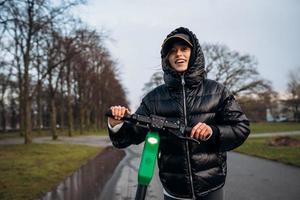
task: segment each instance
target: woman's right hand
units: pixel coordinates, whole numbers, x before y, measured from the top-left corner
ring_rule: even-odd
[[[112,117],[108,117],[108,123],[113,127],[121,123],[122,123],[124,122],[120,119],[124,117],[125,113],[130,114],[130,112],[128,108],[121,106],[113,106],[110,108],[112,112],[113,118]]]

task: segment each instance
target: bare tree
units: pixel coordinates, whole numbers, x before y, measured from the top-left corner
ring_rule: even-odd
[[[71,90],[72,92],[71,84],[72,86],[71,82],[72,78],[70,77],[72,76],[71,71],[72,73],[71,67],[71,63],[70,61],[66,63],[66,74],[67,92],[67,116],[68,134],[70,136],[72,136],[73,126],[73,116],[72,101],[72,97]],[[70,45],[68,40],[65,42],[68,47]],[[67,55],[69,53],[68,49],[67,51]],[[72,48],[67,48],[70,49]]]
[[[52,136],[53,140],[56,140],[58,136],[56,131],[56,127],[58,123],[57,116],[57,97],[59,84],[61,91],[60,90],[61,100],[59,108],[60,109],[61,123],[63,119],[63,110],[64,110],[62,106],[63,102],[63,90],[64,74],[65,68],[68,68],[70,63],[72,59],[75,59],[75,56],[79,56],[79,58],[82,51],[80,48],[74,48],[71,50],[68,48],[72,47],[68,41],[74,42],[77,36],[74,38],[69,37],[66,40],[66,37],[59,34],[60,29],[59,27],[55,27],[51,24],[48,29],[49,36],[45,39],[46,43],[46,65],[48,81],[49,103],[50,110],[51,128]]]
[[[6,105],[7,97],[7,92],[9,89],[10,84],[11,86],[11,72],[12,74],[11,67],[8,73],[9,74],[0,73],[0,113],[2,114],[0,114],[2,129],[3,132],[6,132],[7,116],[6,117],[7,111]]]
[[[206,69],[208,76],[217,81],[225,85],[229,89],[236,95],[241,94],[256,94],[265,92],[271,90],[271,84],[267,81],[261,78],[256,68],[257,66],[257,62],[254,56],[251,56],[247,54],[242,54],[236,51],[230,50],[227,46],[223,45],[213,44],[203,44],[203,50],[206,61]]]
[[[100,107],[100,111],[99,109],[100,115],[99,122],[101,127],[104,127],[105,122],[103,117],[105,112],[110,106],[115,105],[122,105],[126,107],[128,107],[128,102],[126,98],[126,91],[121,84],[116,75],[117,70],[116,70],[113,62],[109,60],[106,60],[106,62],[103,68],[101,75],[101,98],[99,99]]]
[[[1,16],[1,21],[3,21],[5,25],[7,33],[7,39],[12,39],[15,49],[12,53],[16,59],[18,75],[20,108],[21,128],[21,132],[24,132],[25,138],[25,143],[28,144],[32,142],[31,133],[31,115],[33,94],[31,93],[32,89],[32,67],[34,58],[33,53],[35,39],[44,28],[56,18],[64,14],[71,6],[76,5],[80,1],[63,1],[61,5],[57,7],[53,7],[50,1],[28,0],[24,1],[18,0],[13,1],[2,1],[1,10],[3,13]],[[46,75],[42,75],[41,79],[46,78]]]
[[[266,121],[266,117],[267,113],[266,114],[267,109],[270,109],[272,113],[276,113],[278,101],[278,95],[276,92],[270,91],[272,92],[266,92],[256,96],[251,95],[247,95],[239,96],[237,99],[241,107],[249,119],[250,120],[254,122],[259,122]]]
[[[25,138],[25,144],[32,143],[31,130],[35,125],[39,128],[50,125],[53,139],[57,139],[56,125],[59,121],[62,126],[65,115],[67,119],[68,132],[71,137],[74,124],[78,124],[81,132],[93,125],[104,127],[104,119],[103,114],[111,103],[118,103],[127,106],[126,93],[116,74],[117,64],[111,57],[103,42],[107,35],[88,28],[81,23],[65,20],[65,10],[80,1],[60,1],[64,4],[53,8],[50,0],[2,1],[0,3],[0,30],[5,34],[0,36],[0,41],[7,41],[4,46],[9,47],[6,51],[10,53],[10,61],[14,67],[13,72],[18,84],[18,90],[14,92],[19,98],[10,97],[10,107],[19,106],[18,114],[14,109],[10,109],[11,115],[11,121],[15,121],[19,114],[21,131]],[[64,101],[66,101],[66,109],[64,109]],[[60,116],[59,120],[58,121],[57,112]],[[15,123],[11,124],[16,127]]]
[[[155,72],[150,78],[149,82],[148,82],[144,85],[143,90],[144,94],[146,94],[153,89],[158,86],[162,84],[163,84],[163,75],[161,71],[157,72]]]
[[[289,99],[285,101],[285,103],[292,111],[294,116],[294,120],[299,122],[300,118],[300,113],[299,109],[300,105],[300,67],[299,67],[290,71],[288,77],[288,87],[287,87],[290,94],[290,98]]]
[[[89,129],[91,126],[91,120],[96,123],[95,119],[97,115],[99,115],[96,109],[100,109],[99,102],[99,98],[103,95],[103,91],[101,88],[103,80],[101,75],[103,72],[103,68],[108,64],[107,60],[110,60],[110,56],[107,52],[103,46],[102,41],[104,36],[100,34],[93,30],[86,29],[78,30],[77,34],[79,35],[78,40],[78,45],[82,51],[80,55],[76,57],[73,61],[74,70],[75,90],[77,94],[78,98],[76,100],[78,106],[79,126],[82,135],[84,129]]]
[[[80,54],[80,49],[79,51],[78,45],[76,45],[77,36],[76,35],[72,37],[72,36],[68,35],[63,38],[61,42],[62,42],[62,46],[63,52],[65,58],[69,58],[64,62],[64,69],[61,69],[65,72],[63,78],[62,76],[61,81],[65,81],[66,82],[67,100],[66,98],[67,109],[66,107],[67,113],[67,119],[68,135],[71,136],[74,128],[73,125],[73,101],[72,86],[73,78],[73,74],[74,70],[73,69],[74,63],[73,59],[75,56]],[[61,89],[61,96],[63,92]],[[62,113],[61,116],[63,115]]]
[[[7,55],[5,51],[5,47],[0,38],[0,120],[1,118],[0,123],[2,126],[2,131],[5,132],[6,130],[7,118],[6,113],[7,108],[6,107],[7,95],[7,91],[8,91],[12,81],[11,82],[12,68],[11,63],[7,62],[5,59],[5,58]]]

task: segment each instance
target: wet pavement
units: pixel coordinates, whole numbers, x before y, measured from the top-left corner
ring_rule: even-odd
[[[101,151],[101,153],[97,155],[93,158],[88,160],[88,162],[80,167],[78,170],[68,177],[57,186],[47,193],[40,198],[40,200],[95,200],[99,199],[103,189],[108,181],[111,177],[114,172],[115,168],[125,155],[124,151],[122,151],[112,147],[107,147]]]
[[[300,168],[268,160],[231,152],[228,155],[228,174],[225,186],[225,195],[227,200],[300,200]]]
[[[279,200],[298,200],[300,196],[300,168],[295,167],[264,159],[249,156],[232,152],[228,152],[228,175],[224,189],[226,199],[229,200]],[[142,149],[142,145],[136,146],[133,145],[125,150],[127,154],[116,169],[114,174],[104,189],[102,194],[100,200],[124,200],[134,199],[137,185],[137,175],[140,153]],[[158,200],[163,199],[162,187],[157,174],[158,170],[156,168],[156,173],[148,189],[146,200]]]
[[[143,144],[138,145],[132,145],[125,150],[126,154],[124,158],[119,164],[110,180],[106,185],[99,200],[130,200],[135,198],[136,191],[137,187],[137,177],[140,160],[141,153],[143,148]],[[163,192],[161,184],[159,180],[157,167],[156,167],[154,176],[147,190],[147,195],[146,200],[158,200],[162,199]]]

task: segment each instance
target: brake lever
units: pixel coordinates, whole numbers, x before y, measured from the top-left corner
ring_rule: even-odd
[[[182,135],[177,134],[173,131],[177,131],[174,129],[172,131],[172,128],[169,132],[176,137],[183,140],[189,140],[193,142],[197,142],[195,143],[200,144],[201,142],[191,137],[185,136],[183,136],[185,132],[186,133],[190,133],[192,129],[193,128],[188,127],[184,127],[184,125],[182,129],[182,126],[180,130],[177,130],[178,132],[182,134]]]
[[[187,137],[181,136],[179,138],[184,140],[188,140],[198,143],[196,144],[201,144],[201,142],[191,137]]]

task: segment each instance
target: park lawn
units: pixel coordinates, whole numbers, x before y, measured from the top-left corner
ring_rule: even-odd
[[[91,135],[98,135],[103,136],[108,135],[107,129],[100,129],[96,130],[84,130],[82,135],[79,130],[74,130],[72,133],[72,137],[77,137]],[[40,132],[36,130],[32,131],[32,137],[40,137],[51,136],[51,134],[50,130],[41,130]],[[15,138],[21,137],[19,132],[10,132],[6,133],[0,133],[0,139]],[[58,129],[57,132],[58,138],[61,136],[68,136],[68,133],[66,129]]]
[[[83,130],[83,135],[82,133],[81,135],[79,130],[74,130],[72,134],[73,136],[92,135],[108,135],[107,129],[92,129],[88,130]],[[59,135],[68,136],[68,132],[67,129],[62,129],[64,130],[59,130],[58,133]]]
[[[29,145],[18,145],[0,146],[0,199],[3,200],[25,200],[34,199],[40,196],[58,184],[75,171],[90,158],[94,156],[102,150],[99,148],[80,145],[58,144],[31,144]]]
[[[300,123],[294,122],[272,122],[262,122],[258,123],[250,123],[251,133],[268,133],[283,132],[296,131],[300,131]]]
[[[278,146],[276,147],[267,145],[268,141],[269,141],[273,138],[248,138],[245,143],[235,150],[237,152],[255,156],[264,158],[292,165],[299,167],[300,167],[300,146],[293,146],[295,147],[289,146]],[[300,139],[300,136],[294,136],[291,138],[295,138]]]

